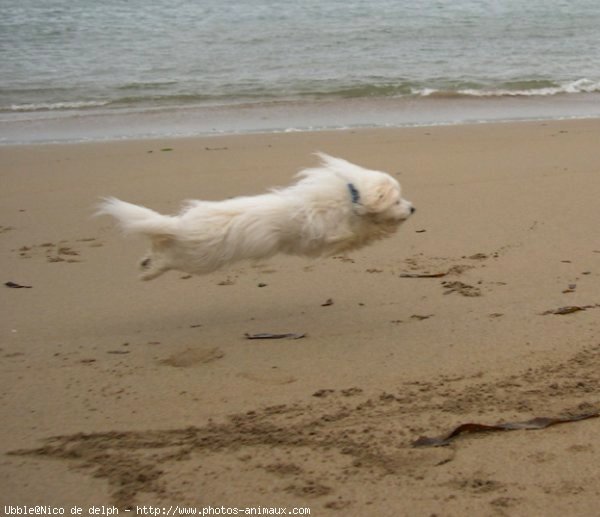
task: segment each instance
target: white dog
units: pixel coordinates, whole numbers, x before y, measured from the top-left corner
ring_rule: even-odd
[[[116,218],[124,231],[146,235],[151,240],[151,250],[140,263],[142,280],[150,280],[169,270],[176,270],[196,274],[209,273],[225,265],[244,259],[262,259],[281,253],[313,257],[335,254],[364,246],[375,240],[391,236],[415,210],[410,202],[402,199],[400,184],[387,173],[365,169],[341,159],[319,153],[321,167],[303,170],[298,175],[301,179],[292,186],[256,196],[235,198],[222,201],[188,201],[180,213],[174,216],[165,216],[149,209],[113,198],[106,198],[100,205],[98,214],[107,214]]]

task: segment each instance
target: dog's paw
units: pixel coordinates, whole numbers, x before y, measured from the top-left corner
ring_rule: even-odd
[[[152,261],[151,257],[146,257],[140,261],[139,266],[141,270],[145,271],[149,269],[150,269]]]
[[[165,272],[169,270],[170,268],[164,265],[160,259],[158,260],[148,255],[139,262],[139,268],[141,272],[139,278],[145,281],[151,280],[161,275]]]

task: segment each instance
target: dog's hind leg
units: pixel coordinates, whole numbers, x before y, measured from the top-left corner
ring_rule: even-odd
[[[159,276],[172,268],[169,264],[169,260],[165,252],[172,243],[171,239],[163,236],[153,236],[152,241],[152,247],[148,254],[140,261],[139,266],[141,271],[140,278],[142,280],[151,280]]]
[[[146,256],[140,261],[139,265],[140,271],[141,269],[140,279],[145,281],[154,279],[171,269],[163,263],[160,259],[158,259],[150,253]]]

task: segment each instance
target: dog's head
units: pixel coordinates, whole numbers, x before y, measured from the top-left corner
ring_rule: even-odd
[[[411,202],[402,198],[401,186],[398,181],[389,174],[379,171],[366,169],[342,159],[329,156],[319,152],[320,157],[325,165],[347,181],[350,194],[356,213],[363,215],[369,215],[379,220],[400,223],[407,219],[416,210]]]
[[[402,198],[400,184],[393,178],[387,174],[376,171],[366,171],[364,180],[359,191],[361,195],[359,199],[358,208],[362,208],[366,214],[370,214],[378,219],[389,221],[394,221],[399,223],[407,219],[415,210],[412,203]]]

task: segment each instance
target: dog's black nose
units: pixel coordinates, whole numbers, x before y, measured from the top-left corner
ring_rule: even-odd
[[[415,212],[416,210],[417,209],[413,206],[411,206],[410,210],[411,214]]]

